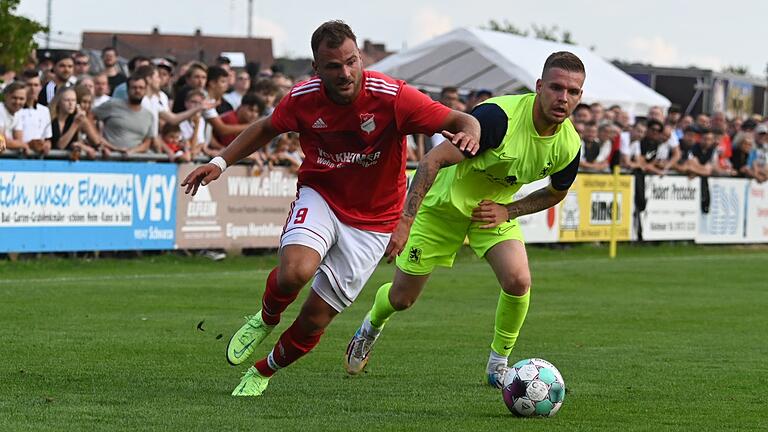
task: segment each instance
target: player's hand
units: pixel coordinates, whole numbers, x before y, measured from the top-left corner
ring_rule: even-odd
[[[181,184],[181,187],[186,186],[185,194],[195,195],[201,183],[204,186],[208,184],[219,177],[222,173],[221,169],[217,166],[211,163],[207,163],[197,168],[187,176]]]
[[[448,131],[444,130],[441,134],[462,152],[468,152],[473,155],[478,151],[479,147],[479,143],[470,135],[463,132],[459,132],[455,134]]]
[[[411,226],[413,222],[413,218],[402,216],[390,238],[389,242],[385,250],[385,256],[387,259],[387,263],[391,263],[403,250],[407,242]]]
[[[489,200],[483,200],[473,210],[471,220],[477,222],[486,222],[486,224],[479,227],[483,229],[493,228],[507,221],[510,217],[508,209],[504,206]]]

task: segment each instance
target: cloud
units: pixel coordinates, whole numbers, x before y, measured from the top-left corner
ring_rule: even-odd
[[[254,37],[267,37],[272,39],[273,43],[273,49],[278,51],[278,46],[281,52],[285,50],[288,43],[288,33],[283,27],[276,23],[259,16],[254,16],[252,20],[252,31]]]
[[[449,15],[442,14],[433,7],[422,6],[411,15],[410,34],[408,41],[413,44],[417,44],[449,31],[454,28],[452,19]]]
[[[710,69],[718,71],[722,69],[723,63],[722,59],[716,56],[704,54],[688,53],[681,54],[677,47],[660,36],[654,36],[649,38],[635,37],[630,40],[628,44],[631,51],[627,58],[634,59],[653,64],[655,66],[674,66],[683,67],[694,66],[701,68]]]
[[[676,47],[659,36],[654,36],[649,38],[639,37],[632,38],[629,42],[629,47],[632,51],[628,57],[631,58],[638,58],[645,62],[648,62],[658,66],[673,65],[679,64],[681,59]]]

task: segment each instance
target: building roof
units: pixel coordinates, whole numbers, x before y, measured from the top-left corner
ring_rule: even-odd
[[[273,64],[274,60],[272,48],[272,40],[268,38],[257,38],[214,36],[203,35],[199,30],[193,35],[162,34],[156,29],[150,34],[100,32],[83,32],[82,39],[82,48],[100,50],[108,46],[114,46],[122,57],[129,58],[139,55],[150,57],[166,57],[171,56],[181,63],[196,60],[208,63],[214,63],[217,56],[223,52],[244,52],[247,61],[259,63],[262,68],[268,68]]]

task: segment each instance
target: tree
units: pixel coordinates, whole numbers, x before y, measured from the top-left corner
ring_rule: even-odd
[[[531,24],[531,29],[535,38],[573,45],[577,44],[572,37],[572,33],[567,30],[560,31],[559,27],[556,25],[551,26]],[[501,23],[495,20],[491,19],[486,29],[514,34],[525,37],[529,35],[529,31],[520,29],[507,20]]]
[[[17,70],[21,68],[29,55],[36,48],[36,44],[33,38],[36,33],[46,31],[46,27],[37,22],[21,16],[15,15],[15,11],[19,4],[20,0],[0,0],[0,43],[0,65],[10,70]]]
[[[738,75],[746,75],[750,72],[749,71],[748,67],[743,65],[728,65],[722,69],[722,72],[735,74]]]

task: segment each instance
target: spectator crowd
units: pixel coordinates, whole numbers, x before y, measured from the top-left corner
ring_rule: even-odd
[[[136,56],[127,63],[128,74],[123,73],[116,48],[108,47],[101,51],[100,63],[84,52],[67,55],[60,54],[40,64],[31,62],[13,79],[4,78],[0,108],[0,152],[15,153],[22,157],[45,156],[53,149],[67,151],[71,159],[92,159],[150,153],[166,155],[171,162],[203,161],[216,156],[251,122],[269,114],[300,77],[293,78],[272,70],[261,71],[257,76],[232,68],[229,59],[220,56],[213,65],[194,62],[178,65],[171,59]],[[630,172],[663,175],[673,173],[694,177],[733,176],[752,178],[762,182],[768,179],[768,122],[756,115],[748,118],[727,118],[723,111],[691,117],[672,105],[665,114],[660,107],[651,107],[646,115],[633,118],[619,106],[604,107],[598,103],[577,105],[571,119],[582,141],[580,170],[591,172],[607,172],[616,165]],[[279,136],[268,146],[248,157],[257,169],[282,165],[296,172],[303,159],[297,134],[290,133]],[[439,101],[448,107],[469,112],[479,103],[493,96],[492,91],[479,89],[462,98],[457,88],[447,86],[439,93]],[[433,136],[408,136],[408,160],[416,161],[444,139],[439,133]],[[91,65],[100,65],[98,72],[91,72]]]
[[[294,80],[284,74],[267,69],[252,77],[247,71],[233,69],[228,58],[220,57],[211,65],[195,62],[179,65],[169,58],[133,57],[127,64],[128,74],[123,73],[116,48],[108,47],[101,51],[101,63],[91,59],[88,53],[78,52],[73,55],[59,53],[40,63],[31,60],[19,74],[4,74],[0,107],[0,153],[15,154],[21,157],[45,157],[53,150],[64,150],[71,160],[111,158],[147,153],[163,155],[171,161],[182,162],[196,160],[204,161],[216,156],[242,131],[254,120],[270,114],[283,95],[293,86]],[[296,172],[304,157],[296,134],[282,134],[268,146],[249,157],[258,169],[270,166],[284,166]],[[91,72],[92,65],[99,65],[98,72]]]

